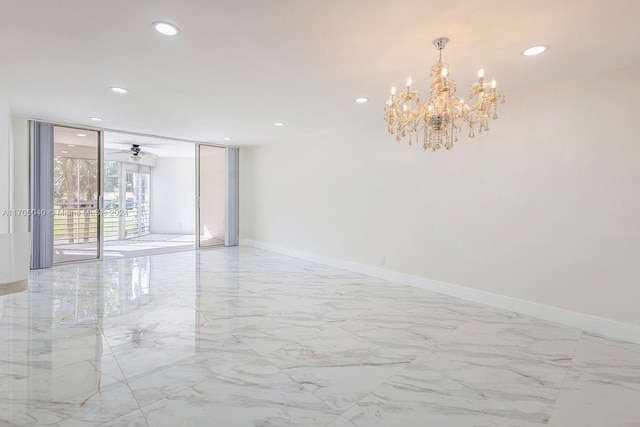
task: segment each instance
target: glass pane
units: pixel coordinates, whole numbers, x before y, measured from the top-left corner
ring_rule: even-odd
[[[125,239],[143,236],[150,233],[150,168],[139,165],[136,166],[128,165],[129,168],[134,168],[127,171],[126,175],[125,196],[125,202],[124,209],[126,209],[125,222]]]
[[[120,222],[123,215],[117,215],[120,208],[120,175],[121,163],[117,161],[106,160],[103,164],[104,172],[104,199],[103,203],[104,209],[103,214],[103,237],[105,241],[115,240],[119,239]]]
[[[199,247],[206,247],[225,244],[225,213],[226,209],[225,178],[225,149],[220,147],[215,147],[200,145],[199,168],[199,215],[200,221],[199,228]]]
[[[98,204],[99,190],[99,132],[58,126],[54,126],[54,263],[93,259],[100,257],[98,251],[100,223]]]

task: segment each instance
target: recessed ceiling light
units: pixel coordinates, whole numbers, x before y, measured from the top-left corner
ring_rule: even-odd
[[[364,103],[368,102],[369,99],[365,97],[358,97],[353,100],[357,103]]]
[[[169,23],[165,22],[158,21],[153,23],[153,27],[159,32],[162,34],[166,35],[171,36],[178,34],[179,30],[177,27]]]
[[[232,139],[233,138],[227,137],[222,138],[226,141],[231,141]]]
[[[97,117],[88,117],[92,120],[97,121],[101,121],[104,119]]]
[[[281,127],[285,125],[284,124],[283,122],[275,122],[274,125],[275,126]]]
[[[69,152],[67,151],[61,151],[62,154],[66,154]]]
[[[122,94],[128,93],[128,90],[124,88],[118,87],[111,87],[110,89],[114,92]]]
[[[86,137],[86,134],[82,133],[78,133],[77,136],[80,137]]]
[[[68,147],[74,147],[76,146],[72,144],[68,144]]]
[[[548,50],[550,46],[544,45],[537,45],[529,48],[523,51],[522,54],[525,56],[532,56],[540,54]]]

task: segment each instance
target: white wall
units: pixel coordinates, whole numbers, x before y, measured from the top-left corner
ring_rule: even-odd
[[[419,147],[398,143],[385,131],[381,108],[373,108],[377,121],[360,121],[333,134],[321,133],[304,141],[294,141],[243,149],[241,224],[242,237],[296,250],[392,270],[640,326],[640,287],[637,282],[640,275],[640,149],[637,120],[640,70],[635,70],[510,94],[490,132],[470,140],[463,135],[452,151],[424,152]]]
[[[152,172],[151,201],[151,233],[179,234],[195,234],[196,227],[195,220],[195,158],[160,158]]]
[[[256,213],[252,210],[255,208],[254,197],[255,183],[253,170],[254,148],[249,146],[239,148],[239,240],[246,240],[255,237],[254,225],[256,218]]]
[[[11,188],[11,168],[10,163],[12,146],[11,125],[11,116],[9,108],[8,99],[5,93],[1,81],[0,84],[0,233],[9,233],[9,215],[2,216],[2,212],[11,208],[10,199],[12,191]]]
[[[29,183],[28,154],[29,150],[28,143],[28,137],[27,120],[23,118],[15,118],[11,116],[7,97],[0,83],[0,213],[5,209],[29,209]],[[13,230],[9,230],[9,218],[0,216],[0,232],[28,232],[28,216],[13,216],[12,223]]]
[[[13,207],[16,209],[27,209],[29,206],[29,157],[28,122],[27,118],[12,117],[13,146],[13,195]],[[25,216],[14,217],[13,227],[15,232],[27,232],[29,225],[29,219]]]

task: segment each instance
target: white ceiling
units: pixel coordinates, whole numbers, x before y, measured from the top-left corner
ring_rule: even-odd
[[[120,151],[124,151],[129,152],[133,144],[138,144],[143,154],[151,154],[157,157],[162,158],[168,157],[175,158],[195,158],[195,144],[191,142],[172,140],[164,138],[123,133],[119,132],[108,131],[104,132],[105,153]]]
[[[484,0],[435,1],[425,0],[99,0],[17,0],[0,2],[0,77],[15,116],[223,144],[223,137],[232,137],[234,145],[257,144],[284,139],[298,140],[349,126],[360,126],[363,132],[386,132],[381,113],[390,85],[401,85],[409,74],[422,92],[428,87],[428,69],[438,58],[430,41],[443,35],[452,39],[443,54],[462,95],[482,65],[490,78],[495,77],[501,89],[507,93],[564,80],[640,66],[640,2],[636,0]],[[182,32],[174,38],[159,35],[150,25],[157,20],[173,22]],[[519,53],[525,48],[538,43],[550,44],[551,49],[539,57],[524,57]],[[109,86],[123,86],[131,91],[123,96],[109,91]],[[352,101],[357,96],[368,96],[371,102],[359,106]],[[282,129],[272,126],[275,120],[287,123]],[[104,122],[92,122],[88,116],[104,117]]]
[[[148,136],[110,131],[104,131],[104,147],[105,159],[109,160],[111,154],[118,153],[129,154],[133,144],[138,144],[142,155],[150,155],[155,158],[195,158],[195,143],[186,141],[174,140],[160,137]],[[99,133],[86,129],[64,126],[54,126],[54,140],[57,152],[64,150],[69,157],[78,158],[98,158],[98,147]]]

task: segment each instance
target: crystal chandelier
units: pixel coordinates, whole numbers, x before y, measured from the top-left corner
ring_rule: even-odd
[[[409,135],[409,145],[413,143],[413,134],[423,130],[423,148],[434,151],[443,147],[449,150],[458,139],[458,135],[464,123],[469,126],[469,137],[474,139],[476,127],[479,132],[489,131],[489,119],[497,119],[497,104],[505,102],[504,94],[497,91],[495,80],[485,82],[483,68],[478,71],[478,81],[471,86],[468,104],[463,100],[456,97],[456,82],[449,77],[449,66],[442,62],[442,51],[449,38],[437,38],[433,43],[439,52],[439,61],[431,68],[430,75],[435,79],[430,88],[429,99],[421,104],[418,92],[411,89],[411,77],[407,81],[406,89],[397,94],[395,86],[391,90],[391,94],[386,103],[384,117],[390,134],[395,134],[397,142]]]

